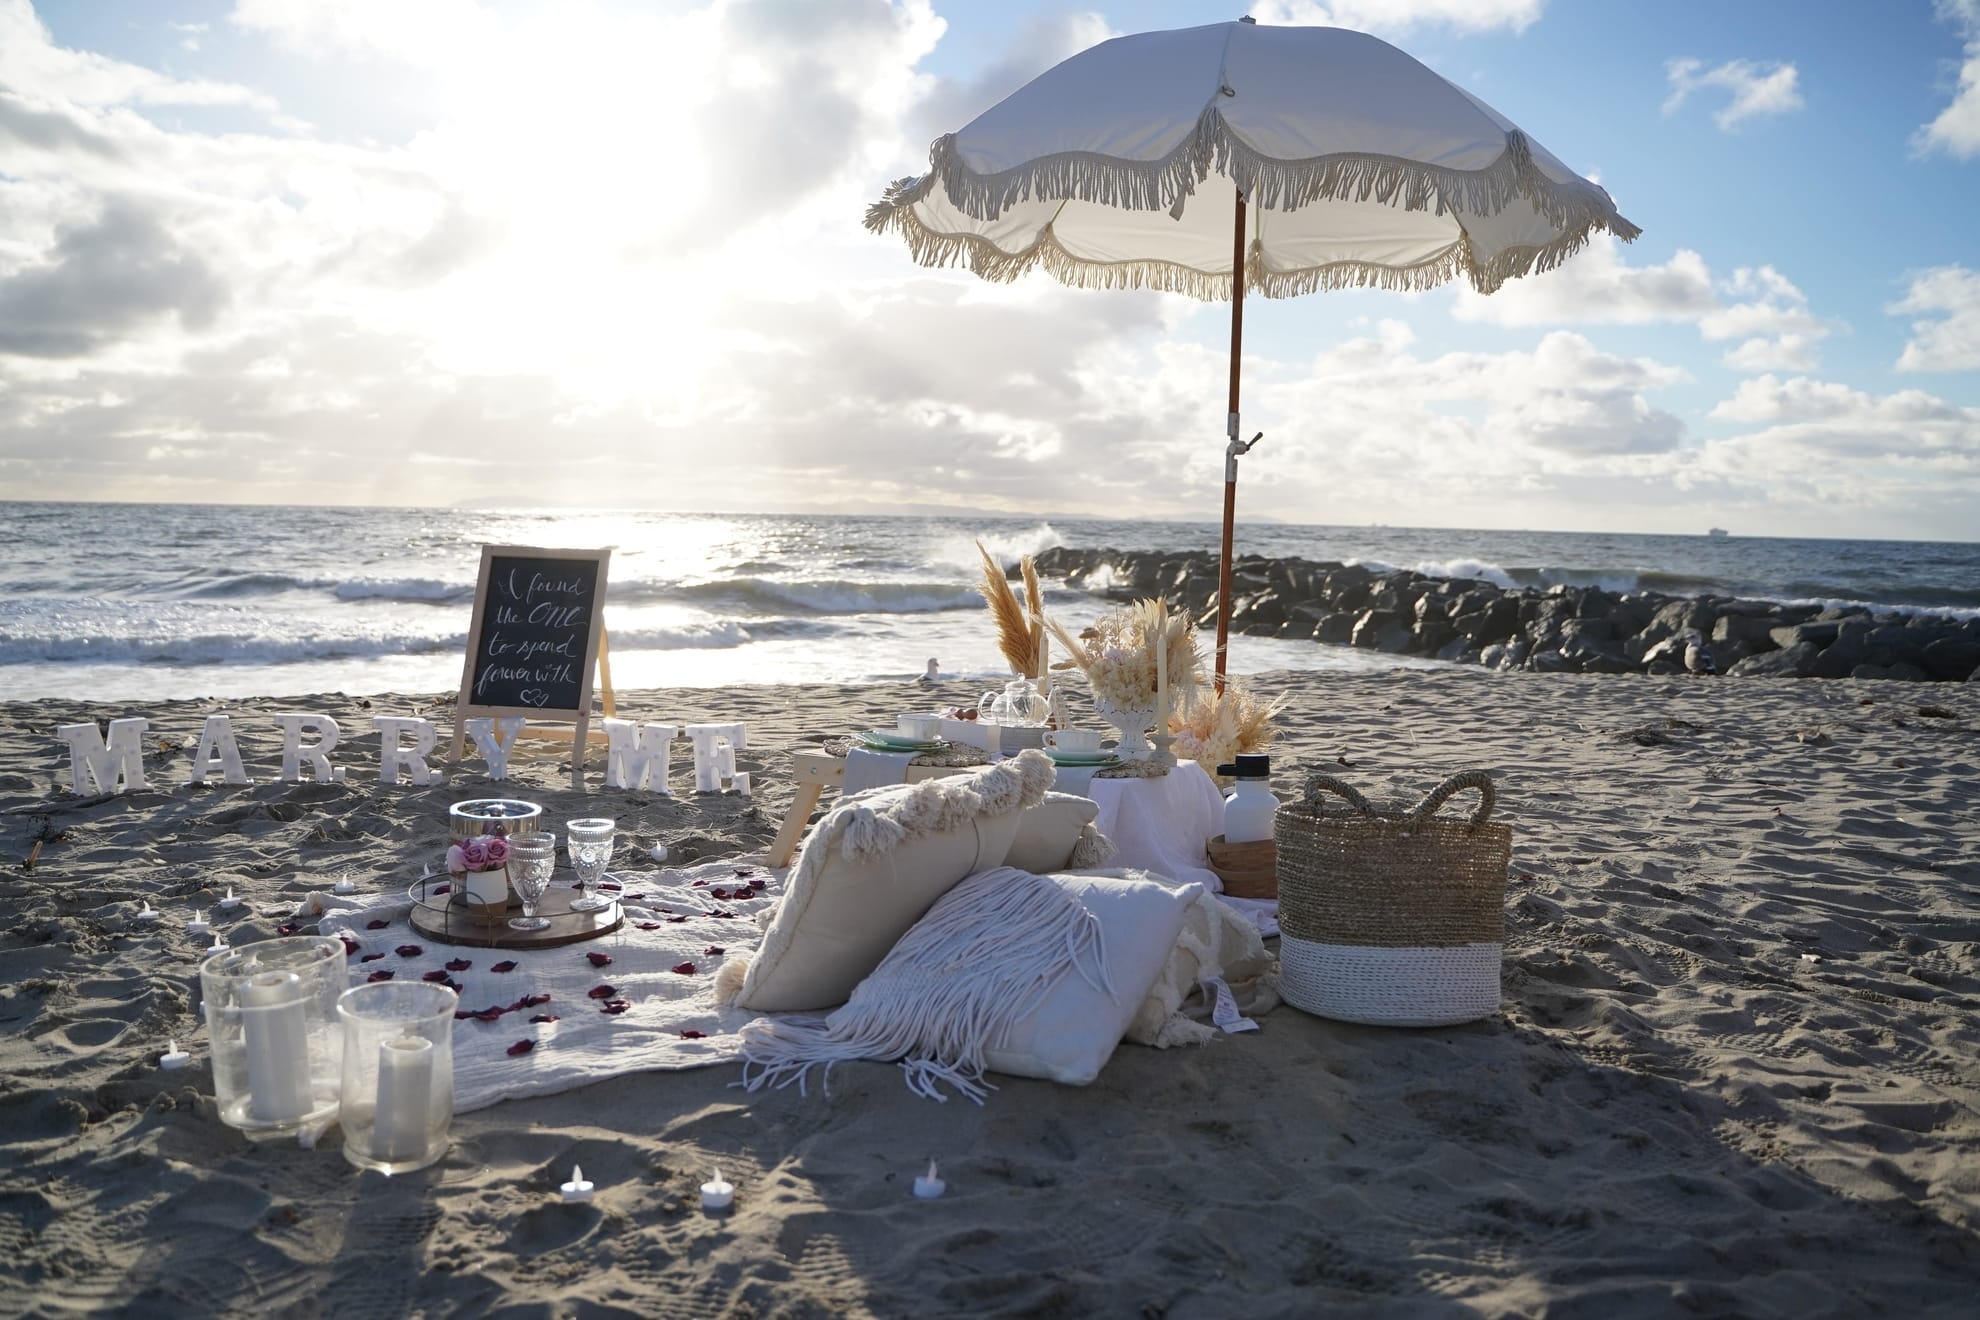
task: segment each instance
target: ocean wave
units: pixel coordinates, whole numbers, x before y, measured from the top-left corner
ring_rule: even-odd
[[[1475,559],[1462,558],[1444,561],[1424,561],[1412,565],[1412,571],[1427,577],[1455,580],[1473,580],[1489,582],[1505,589],[1512,589],[1516,584],[1511,575],[1497,565]]]
[[[765,613],[796,609],[823,614],[924,613],[981,607],[982,599],[973,588],[949,582],[883,582],[834,579],[787,581],[752,577],[694,582],[656,593],[662,597],[678,595],[704,602],[729,601],[743,608]],[[641,591],[637,583],[627,594],[634,599],[652,599],[655,593]]]
[[[411,635],[270,637],[250,633],[214,632],[179,636],[138,636],[92,633],[0,637],[0,665],[51,663],[126,665],[274,665],[306,661],[360,660],[465,650],[465,633],[449,637]]]
[[[978,541],[1001,564],[1012,565],[1026,555],[1037,555],[1045,550],[1066,545],[1066,539],[1049,523],[1041,522],[1034,527],[1022,531],[974,536],[954,535],[936,542],[928,551],[928,562],[933,565],[957,568],[967,577],[981,573],[982,560],[976,549]]]
[[[334,594],[341,600],[378,600],[412,603],[449,603],[470,599],[475,591],[475,584],[423,578],[379,578],[362,577],[344,580],[336,585]]]

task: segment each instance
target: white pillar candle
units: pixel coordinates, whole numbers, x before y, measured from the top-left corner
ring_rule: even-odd
[[[427,1146],[435,1050],[431,1041],[415,1036],[404,1036],[380,1042],[378,1049],[378,1082],[371,1153],[378,1160],[395,1163],[423,1159]]]
[[[1167,725],[1168,710],[1166,661],[1168,648],[1168,635],[1167,616],[1166,611],[1162,614],[1156,644],[1155,664],[1156,680],[1156,734],[1165,735],[1169,732]]]
[[[1035,619],[1034,624],[1039,627],[1040,633],[1036,678],[1038,691],[1041,696],[1049,697],[1051,690],[1049,655],[1049,633],[1043,628],[1042,619]]]
[[[251,975],[242,986],[241,999],[249,1089],[249,1117],[261,1123],[287,1123],[302,1120],[310,1110],[310,1083],[304,987],[297,973],[271,970]]]

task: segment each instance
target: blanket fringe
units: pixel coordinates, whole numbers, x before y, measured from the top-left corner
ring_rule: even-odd
[[[980,1105],[994,1086],[985,1079],[985,1053],[1014,1025],[1030,1017],[1051,986],[1072,973],[1111,995],[1101,924],[1082,904],[1050,880],[1004,866],[972,875],[947,894],[901,939],[879,968],[856,988],[848,1003],[825,1018],[761,1018],[741,1028],[744,1089],[798,1085],[804,1095],[810,1070],[822,1067],[827,1082],[833,1064],[851,1060],[897,1060],[911,1093],[946,1103],[944,1085]]]

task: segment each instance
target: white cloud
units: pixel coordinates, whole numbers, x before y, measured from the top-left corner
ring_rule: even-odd
[[[1951,101],[1932,121],[1921,127],[1914,136],[1914,146],[1921,151],[1940,150],[1965,160],[1980,155],[1980,0],[1938,0],[1935,11],[1940,19],[1952,24],[1960,31],[1963,43],[1963,58],[1957,74],[1957,86]]]
[[[1260,23],[1305,26],[1335,26],[1377,33],[1441,26],[1461,32],[1480,32],[1504,28],[1520,33],[1541,17],[1546,0],[1263,0],[1249,11]]]
[[[1980,273],[1957,264],[1928,270],[1914,276],[1907,296],[1887,309],[1894,314],[1915,313],[1941,316],[1945,319],[1913,321],[1909,339],[1895,366],[1905,372],[1942,372],[1980,370]]]
[[[1599,234],[1582,253],[1548,275],[1511,281],[1489,297],[1459,286],[1452,307],[1458,319],[1508,326],[1572,324],[1695,324],[1706,341],[1744,340],[1725,356],[1727,363],[1745,369],[1810,369],[1814,365],[1816,343],[1828,335],[1830,327],[1808,309],[1806,297],[1793,283],[1770,266],[1736,268],[1730,277],[1717,280],[1700,254],[1683,248],[1661,265],[1633,266],[1624,261],[1620,243]]]
[[[57,104],[94,108],[122,105],[164,106],[239,105],[265,111],[275,110],[274,98],[235,84],[173,78],[142,67],[92,53],[56,46],[28,0],[0,0],[0,86],[19,109],[44,113]],[[0,134],[7,126],[0,120]]]
[[[1722,89],[1730,93],[1729,102],[1713,116],[1721,130],[1730,130],[1742,121],[1759,115],[1775,115],[1802,108],[1803,102],[1798,89],[1798,71],[1792,63],[1775,62],[1763,64],[1752,60],[1731,60],[1708,69],[1697,58],[1679,58],[1668,61],[1665,68],[1671,91],[1664,105],[1664,114],[1672,114],[1695,92],[1706,88]]]

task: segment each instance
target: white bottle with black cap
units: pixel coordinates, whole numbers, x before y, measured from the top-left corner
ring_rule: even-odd
[[[1224,841],[1231,844],[1273,840],[1274,822],[1279,803],[1269,787],[1270,762],[1266,754],[1237,754],[1234,764],[1219,766],[1218,774],[1235,778],[1235,789],[1225,798]]]

